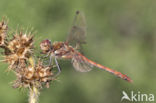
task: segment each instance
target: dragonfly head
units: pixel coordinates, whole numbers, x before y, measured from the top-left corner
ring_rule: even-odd
[[[40,43],[40,47],[41,49],[44,54],[48,53],[52,48],[52,45],[50,40],[46,39],[44,40]]]

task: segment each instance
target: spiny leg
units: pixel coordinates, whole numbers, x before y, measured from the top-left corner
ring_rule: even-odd
[[[43,55],[43,58],[47,58],[50,54],[52,52],[48,52],[44,57]]]
[[[52,57],[54,56],[50,55],[49,60],[49,66],[53,65],[52,61]]]
[[[61,71],[61,67],[60,67],[56,58],[55,56],[55,63],[57,67],[58,71],[56,75],[55,76],[59,75]]]
[[[43,59],[47,58],[50,54],[50,53],[49,51],[46,55],[41,57]],[[40,58],[40,56],[36,56],[39,58]],[[42,52],[41,54],[43,54]]]

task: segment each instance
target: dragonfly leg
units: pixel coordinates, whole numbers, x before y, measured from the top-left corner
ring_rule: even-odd
[[[76,43],[76,48],[75,46],[76,50],[78,50],[80,49],[80,44],[78,43]]]
[[[47,55],[42,58],[46,58],[50,55],[48,53]]]
[[[55,76],[59,75],[61,72],[61,67],[60,67],[56,58],[55,56],[55,63],[57,67],[58,71],[56,75]]]
[[[52,52],[48,52],[46,56],[42,57],[44,58],[47,58],[50,54]]]
[[[50,54],[50,52],[49,52],[44,56],[40,58],[44,59],[47,58]],[[39,56],[38,57],[39,59]]]
[[[49,66],[53,65],[52,61],[52,57],[54,56],[50,55],[49,60]]]

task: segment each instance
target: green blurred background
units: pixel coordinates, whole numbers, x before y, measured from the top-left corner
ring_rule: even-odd
[[[69,61],[65,61],[59,60],[60,65],[63,69],[61,74],[57,80],[51,84],[50,89],[42,89],[39,101],[39,103],[121,103],[122,91],[126,91],[130,96],[130,92],[133,91],[136,93],[140,92],[146,94],[156,94],[156,47],[156,0],[96,0],[94,1],[88,0],[28,0],[0,0],[0,18],[6,15],[9,20],[9,30],[11,31],[16,30],[17,26],[25,28],[33,27],[36,32],[35,36],[35,40],[36,47],[39,47],[39,42],[44,39],[48,38],[54,41],[64,41],[68,33],[72,23],[76,10],[80,10],[85,14],[87,23],[87,44],[83,46],[83,53],[89,58],[99,63],[117,70],[128,75],[133,79],[133,83],[129,83],[110,74],[104,71],[94,68],[91,72],[85,73],[80,73],[75,71]],[[28,103],[28,92],[12,88],[10,82],[16,79],[15,78],[14,74],[5,72],[7,67],[7,65],[3,63],[0,63],[1,68],[0,71],[0,103]],[[125,103],[131,103],[133,102],[123,101]]]

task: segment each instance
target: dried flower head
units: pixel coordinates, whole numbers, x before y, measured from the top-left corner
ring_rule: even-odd
[[[17,78],[13,85],[14,88],[21,88],[19,87],[29,88],[30,92],[30,103],[36,103],[39,93],[38,89],[44,87],[42,86],[46,86],[48,88],[51,81],[54,80],[55,77],[52,71],[53,66],[46,66],[41,62],[40,57],[36,65],[35,64],[35,55],[33,47],[33,37],[31,34],[31,33],[15,32],[17,33],[13,34],[12,38],[8,37],[7,33],[8,27],[6,22],[2,21],[1,23],[0,21],[0,48],[4,50],[4,51],[2,54],[4,58],[3,62],[4,61],[7,62],[9,64],[8,68],[14,72]],[[44,40],[40,45],[43,51],[43,53],[48,53],[51,49],[51,42],[48,40]]]
[[[4,46],[7,32],[8,28],[7,23],[5,21],[1,21],[0,24],[0,46]]]
[[[52,80],[53,74],[51,70],[51,67],[47,66],[44,66],[40,60],[39,59],[37,66],[36,64],[35,67],[33,67],[29,65],[29,66],[24,68],[18,73],[17,73],[16,77],[17,75],[17,80],[15,82],[13,86],[14,88],[21,87],[29,87],[34,86],[38,88],[40,88],[45,85],[48,89],[50,81]]]
[[[30,56],[32,54],[33,44],[33,37],[31,35],[23,34],[21,31],[19,35],[17,32],[14,36],[13,34],[13,39],[7,42],[6,51],[10,51],[4,54],[6,54],[5,56],[5,60],[3,61],[5,61],[9,64],[9,68],[11,69],[15,69],[16,68],[17,70],[17,67],[20,68],[21,60],[23,63],[23,60],[27,60]]]
[[[19,56],[15,54],[10,54],[12,55],[7,55],[5,56],[5,60],[3,60],[9,64],[9,65],[8,69],[11,70],[15,70],[17,72],[19,68],[20,68],[26,65],[26,62],[24,58],[20,58]]]
[[[23,48],[27,50],[28,52],[32,51],[29,49],[32,49],[33,41],[33,37],[30,35],[24,34],[21,32],[18,34],[17,32],[14,36],[13,34],[13,39],[12,40],[8,42],[8,46],[7,46],[11,51],[12,52],[14,53],[20,51],[22,54],[24,52]]]

